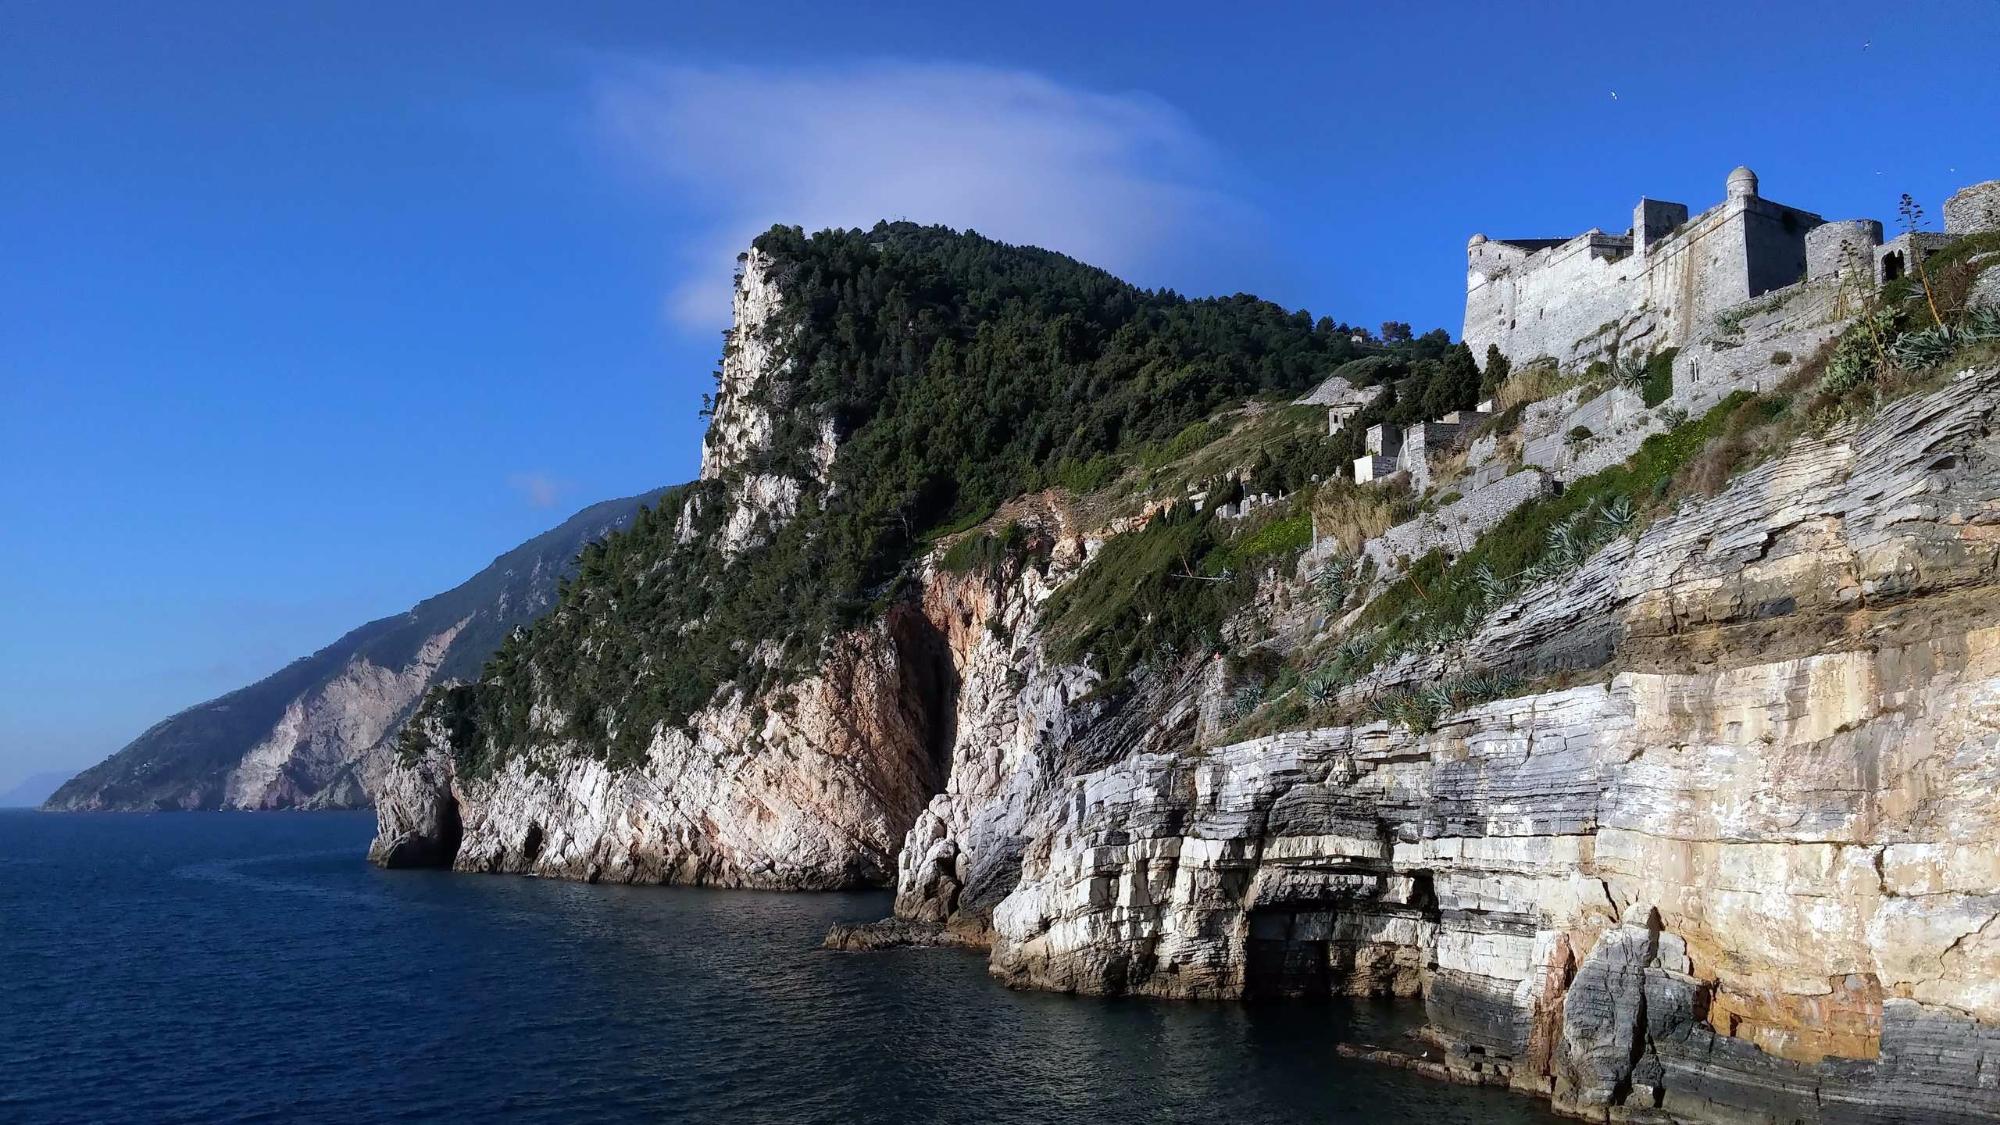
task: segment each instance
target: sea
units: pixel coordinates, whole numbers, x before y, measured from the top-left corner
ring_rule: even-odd
[[[1502,1091],[1455,1086],[1336,1055],[1342,1040],[1382,1041],[1405,1030],[1408,1008],[1318,1002],[1212,1003],[1090,998],[1011,991],[988,978],[982,955],[945,949],[836,954],[818,948],[830,923],[886,915],[887,894],[800,894],[590,885],[516,877],[373,869],[362,858],[374,826],[369,814],[52,814],[0,811],[0,1122],[978,1122],[1400,1123],[1506,1125],[1557,1121],[1532,1100]]]

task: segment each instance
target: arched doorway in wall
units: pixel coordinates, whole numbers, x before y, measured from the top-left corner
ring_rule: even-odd
[[[1900,279],[1905,273],[1905,265],[1904,256],[1901,251],[1891,251],[1883,256],[1880,281],[1885,284]]]

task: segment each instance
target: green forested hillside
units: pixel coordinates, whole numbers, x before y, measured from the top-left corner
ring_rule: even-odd
[[[828,632],[876,614],[897,593],[897,578],[915,551],[943,530],[975,523],[1011,496],[1049,486],[1094,487],[1141,447],[1157,448],[1222,407],[1257,395],[1293,395],[1345,363],[1381,348],[1354,342],[1359,330],[1243,295],[1200,300],[1136,287],[1061,255],[934,227],[884,223],[872,229],[805,233],[776,227],[755,243],[773,262],[787,319],[779,326],[793,378],[759,386],[779,423],[771,448],[748,469],[805,478],[818,426],[831,417],[841,442],[826,503],[810,492],[799,514],[765,544],[731,559],[711,546],[726,482],[703,482],[675,491],[625,533],[587,549],[556,613],[505,643],[480,681],[436,701],[452,721],[464,766],[477,772],[528,742],[527,713],[539,689],[556,702],[580,744],[623,759],[641,752],[657,722],[681,723],[723,684],[791,674],[811,666]],[[758,666],[748,652],[762,638],[784,642],[780,667]],[[689,508],[696,536],[682,542],[675,531]]]

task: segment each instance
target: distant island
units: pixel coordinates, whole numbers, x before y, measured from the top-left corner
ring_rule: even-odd
[[[69,779],[70,773],[40,773],[32,775],[0,793],[0,808],[31,808],[39,806]]]

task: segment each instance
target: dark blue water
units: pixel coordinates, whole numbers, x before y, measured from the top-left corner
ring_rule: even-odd
[[[830,921],[884,915],[886,895],[801,895],[590,886],[506,877],[375,871],[361,860],[373,823],[363,815],[61,816],[0,812],[0,1122],[453,1119],[780,1122],[1421,1122],[1427,1125],[1555,1121],[1526,1100],[1339,1059],[1331,1049],[1343,1034],[1381,1038],[1393,1013],[1298,1004],[1251,1006],[1087,999],[1010,992],[987,979],[982,957],[948,950],[835,955],[815,948]]]

